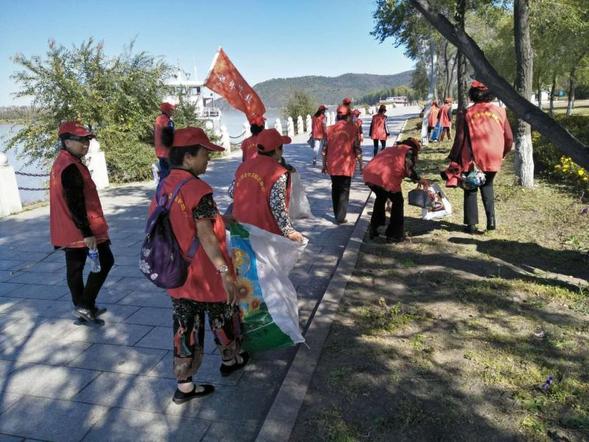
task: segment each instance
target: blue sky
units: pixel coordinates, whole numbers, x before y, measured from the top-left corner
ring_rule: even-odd
[[[48,39],[54,39],[65,46],[78,45],[90,36],[104,42],[106,51],[112,54],[120,52],[132,39],[136,38],[136,48],[163,57],[172,64],[180,63],[184,69],[192,71],[195,64],[200,80],[205,76],[217,48],[221,45],[251,85],[271,78],[311,75],[334,76],[350,72],[358,73],[391,74],[411,69],[414,63],[403,55],[403,48],[395,48],[390,40],[380,44],[369,34],[373,27],[374,1],[364,0],[191,0],[117,0],[3,0],[0,20],[0,105],[18,104],[10,94],[18,89],[9,76],[17,68],[9,58],[20,52],[27,56],[46,54]]]

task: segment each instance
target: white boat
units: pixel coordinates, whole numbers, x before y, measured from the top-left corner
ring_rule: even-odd
[[[165,80],[165,85],[170,88],[170,95],[165,96],[163,100],[177,105],[181,99],[189,103],[194,106],[197,119],[203,121],[206,128],[213,131],[218,136],[221,131],[221,124],[222,112],[217,106],[216,108],[212,91],[209,97],[204,97],[204,83],[196,79],[192,80],[190,78],[191,74],[184,71],[178,68],[169,80]]]

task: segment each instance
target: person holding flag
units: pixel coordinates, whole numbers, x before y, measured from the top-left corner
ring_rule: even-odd
[[[330,175],[332,183],[332,201],[335,220],[337,224],[347,223],[346,218],[351,182],[356,166],[356,161],[360,161],[360,169],[361,167],[361,149],[359,144],[358,129],[356,125],[349,120],[350,116],[350,108],[341,104],[337,109],[336,123],[328,128],[327,133],[327,142],[323,154],[323,168],[322,172]]]
[[[251,136],[243,140],[241,145],[242,155],[242,161],[244,161],[255,158],[258,152],[257,147],[257,137],[260,132],[265,129],[265,118],[262,116],[258,116],[250,119],[250,126]]]

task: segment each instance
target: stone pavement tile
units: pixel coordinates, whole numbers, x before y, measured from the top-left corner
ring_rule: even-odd
[[[144,374],[154,367],[162,358],[167,351],[162,350],[142,348],[135,348],[117,345],[113,345],[95,344],[75,359],[67,364],[68,366],[130,374]]]
[[[0,395],[0,414],[7,410],[14,404],[24,396],[21,395],[2,392]],[[0,385],[3,385],[4,381],[3,378]],[[0,421],[3,419],[0,415]]]
[[[171,306],[168,308],[142,307],[136,312],[127,318],[126,322],[128,323],[145,325],[160,326],[170,326],[172,323],[172,311]]]
[[[26,264],[26,261],[7,259],[0,259],[0,270],[5,271],[7,271],[17,269]]]
[[[64,297],[64,295],[69,294],[68,286],[59,284],[53,285],[46,285],[29,283],[25,283],[17,284],[16,288],[8,293],[9,297],[36,299],[44,299],[53,300]],[[44,275],[43,273],[38,275]]]
[[[204,383],[211,383],[217,385],[238,385],[244,370],[240,370],[227,377],[222,377],[219,370],[221,363],[221,358],[219,354],[215,355],[205,354],[200,367],[194,377],[195,382]],[[173,357],[171,351],[152,369],[145,375],[152,376],[170,379],[175,379],[173,368]]]
[[[0,282],[4,282],[9,280],[13,278],[15,276],[15,272],[11,271],[4,270],[0,270]]]
[[[82,441],[86,442],[93,441],[97,442],[110,441],[128,441],[157,442],[169,440],[191,442],[200,440],[210,427],[210,422],[196,419],[184,419],[180,417],[153,413],[112,408],[104,421],[95,425]]]
[[[33,267],[28,271],[21,271],[14,275],[9,281],[13,283],[31,284],[48,285],[61,285],[67,287],[66,275],[65,271],[55,271],[51,273],[37,272]]]
[[[0,282],[0,296],[6,296],[10,294],[12,292],[21,287],[21,285],[7,282]]]
[[[35,262],[26,263],[26,265],[21,265],[19,268],[27,272],[52,273],[63,273],[65,276],[65,265],[66,267],[65,259],[63,259],[62,262],[41,262],[33,263]]]
[[[4,434],[0,434],[0,442],[26,442],[26,439],[22,437],[12,436]]]
[[[35,299],[23,299],[22,302],[17,304],[6,311],[7,314],[11,314],[17,311],[27,315],[33,320],[36,318],[74,318],[73,313],[73,306],[70,300],[65,301],[57,300]]]
[[[74,342],[64,343],[59,341],[59,338],[51,337],[37,337],[34,339],[27,340],[18,345],[6,345],[6,341],[0,344],[0,359],[13,361],[20,365],[34,363],[41,363],[51,365],[62,365],[66,364],[77,357],[88,348],[92,344],[84,342]]]
[[[19,313],[21,320],[17,320],[4,328],[2,332],[2,339],[0,341],[0,351],[12,351],[13,347],[18,347],[28,342],[33,343],[44,344],[54,340],[64,342],[63,336],[67,336],[67,329],[73,326],[73,321],[65,319],[42,318],[30,316],[28,313]]]
[[[18,298],[0,297],[0,314],[1,314],[12,308],[14,306],[23,300]]]
[[[106,406],[114,406],[128,410],[147,411],[163,413],[172,401],[173,394],[176,389],[176,384],[175,380],[161,378],[140,376],[117,373],[103,373],[76,396],[74,400]]]
[[[116,264],[111,271],[109,275],[120,277],[137,277],[142,276],[139,269],[137,265],[120,265]]]
[[[115,255],[115,261],[117,265],[128,266],[134,266],[138,269],[139,255],[140,248],[138,247],[133,255],[120,255],[122,254]],[[140,272],[137,269],[137,276],[141,276]],[[143,225],[142,227],[137,226],[138,229],[143,229]]]
[[[239,442],[254,441],[258,432],[258,423],[255,421],[239,421],[235,422],[219,421],[215,421],[210,426],[207,432],[201,440],[201,442],[219,442],[223,441],[230,442]]]
[[[108,323],[101,327],[91,326],[81,326],[73,327],[68,331],[68,335],[63,338],[67,341],[79,341],[95,343],[113,344],[129,346],[134,345],[146,335],[153,328],[149,326],[130,324],[120,322],[118,323]]]
[[[108,304],[102,300],[101,293],[97,300],[97,304],[101,307],[107,308],[107,312],[100,316],[106,323],[106,327],[113,323],[127,322],[127,318],[134,314],[140,308],[136,306],[130,306],[115,304]]]
[[[9,373],[4,383],[4,390],[10,393],[17,394],[25,394],[56,399],[70,399],[78,393],[97,376],[100,372],[89,370],[85,370],[76,368],[52,366],[37,364],[19,366]]]
[[[104,407],[68,401],[54,400],[27,396],[0,416],[0,433],[4,433],[42,440],[51,441],[76,442],[80,441],[92,426],[101,423],[108,410]]]
[[[129,294],[119,301],[119,304],[128,305],[132,305],[144,307],[152,307],[169,308],[171,311],[171,302],[169,296],[162,290],[152,285],[153,288],[150,288],[149,291],[134,291]]]
[[[135,345],[135,347],[139,347],[156,348],[163,349],[167,350],[171,348],[172,344],[173,336],[173,332],[171,327],[155,327],[138,342]]]

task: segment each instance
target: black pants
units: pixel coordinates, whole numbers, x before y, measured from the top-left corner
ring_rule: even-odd
[[[386,221],[385,205],[389,199],[392,205],[389,223],[386,230],[386,238],[402,238],[404,234],[404,200],[402,192],[390,192],[379,186],[370,185],[370,189],[375,193],[376,197],[373,207],[373,211],[370,223],[370,230],[375,235],[378,227],[385,225]]]
[[[347,176],[331,176],[332,186],[332,197],[333,209],[336,222],[340,223],[344,221],[346,217],[351,183],[352,178]]]
[[[376,140],[373,140],[374,149],[373,156],[377,156],[376,155],[378,152],[378,147],[379,141],[380,141],[381,147],[381,152],[386,146],[386,140],[378,140],[374,139]]]
[[[97,295],[114,263],[114,258],[110,249],[109,242],[105,242],[98,245],[99,258],[101,271],[97,273],[90,273],[85,286],[83,280],[83,272],[88,252],[88,248],[65,248],[67,280],[72,297],[73,305],[91,309],[95,307]]]
[[[485,172],[486,181],[484,185],[480,187],[482,199],[487,219],[488,225],[490,220],[494,220],[494,195],[493,182],[496,172]],[[477,200],[477,190],[476,188],[472,190],[464,190],[464,224],[469,225],[477,225],[479,222]]]

